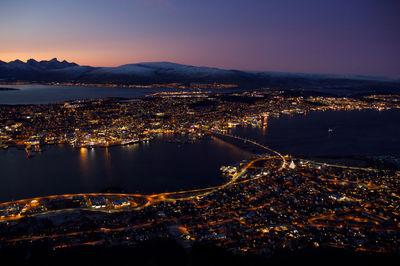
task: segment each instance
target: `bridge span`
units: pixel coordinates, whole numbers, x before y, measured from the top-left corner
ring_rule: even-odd
[[[253,140],[225,133],[217,131],[213,130],[215,131],[207,131],[212,134],[219,135],[235,139],[242,141],[246,143],[248,143],[247,142],[266,150],[278,156],[282,159],[282,164],[281,169],[285,168],[287,164],[287,162],[284,156],[278,152],[268,147]]]
[[[278,157],[282,160],[282,166],[277,170],[283,170],[286,166],[287,162],[284,156],[278,152],[270,148],[255,141],[236,136],[215,131],[208,131],[212,134],[233,138],[244,142],[248,142],[265,150],[275,155],[255,159],[249,162],[239,171],[233,175],[229,181],[219,186],[184,191],[160,193],[148,195],[144,194],[124,194],[102,193],[90,193],[72,194],[45,196],[2,203],[0,203],[0,222],[20,219],[24,217],[48,214],[75,209],[90,210],[110,212],[133,210],[138,210],[160,202],[171,202],[189,200],[206,196],[214,192],[236,184],[241,177],[246,174],[248,169],[252,167],[255,163],[260,161]],[[55,207],[49,208],[53,201],[63,202],[64,207]],[[101,198],[101,203],[96,206],[89,207],[93,201],[99,201],[95,198]],[[124,206],[117,203],[123,199]]]

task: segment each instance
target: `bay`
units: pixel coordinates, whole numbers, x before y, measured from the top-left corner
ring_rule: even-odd
[[[66,146],[46,146],[44,152],[36,154],[31,160],[27,158],[24,151],[13,148],[6,150],[0,150],[0,202],[47,195],[89,192],[101,192],[108,188],[117,188],[127,193],[156,193],[200,188],[222,184],[225,180],[221,177],[219,168],[223,165],[233,164],[252,157],[251,153],[218,138],[213,138],[192,144],[178,144],[166,142],[161,136],[150,142],[109,148],[83,149]],[[400,110],[390,110],[379,112],[373,111],[315,112],[304,115],[269,117],[265,128],[239,127],[230,130],[234,134],[243,136],[265,144],[281,153],[297,156],[338,156],[361,155],[365,156],[382,155],[400,156]]]

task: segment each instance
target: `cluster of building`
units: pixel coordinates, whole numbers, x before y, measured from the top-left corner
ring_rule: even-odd
[[[364,109],[385,110],[395,108],[400,108],[400,102],[396,96],[374,95],[356,98],[311,96],[307,97],[299,96],[295,97],[283,91],[269,90],[226,94],[217,94],[209,92],[176,92],[158,93],[134,100],[110,99],[75,101],[58,104],[0,106],[0,148],[15,146],[40,151],[40,145],[53,144],[66,144],[81,147],[106,147],[114,145],[123,145],[141,141],[147,141],[161,134],[193,134],[197,137],[203,137],[203,130],[216,129],[222,131],[238,125],[266,126],[266,117],[287,114],[303,114],[313,111],[340,110],[359,110]]]
[[[105,194],[85,194],[49,196],[0,204],[0,247],[29,243],[61,248],[79,245],[134,245],[152,238],[173,238],[188,246],[197,242],[220,246],[239,254],[266,254],[282,249],[296,250],[308,247],[329,246],[363,251],[384,252],[400,252],[400,174],[396,171],[340,167],[283,156],[265,148],[266,153],[235,165],[221,167],[221,171],[229,178],[222,186],[194,190],[147,195]],[[158,94],[135,101],[112,99],[67,102],[63,104],[0,106],[0,144],[8,146],[14,145],[22,147],[58,143],[80,146],[120,145],[132,141],[148,140],[159,134],[186,135],[185,141],[211,134],[219,138],[231,127],[243,124],[264,127],[269,115],[304,113],[312,111],[373,109],[378,110],[400,108],[399,98],[374,95],[359,98],[302,96],[294,97],[279,91],[263,91],[234,94],[210,94],[200,97],[196,94],[178,98],[176,94]]]
[[[297,250],[310,247],[332,247],[374,252],[398,252],[400,248],[400,173],[392,171],[383,171],[359,169],[349,169],[285,157],[286,166],[282,166],[282,159],[278,156],[265,154],[247,162],[222,168],[233,177],[227,183],[218,187],[194,190],[147,195],[103,194],[87,194],[51,196],[0,204],[0,246],[16,245],[27,243],[45,244],[57,248],[81,245],[134,245],[152,238],[173,238],[190,247],[195,242],[223,247],[233,252],[241,254],[267,254],[282,249]]]

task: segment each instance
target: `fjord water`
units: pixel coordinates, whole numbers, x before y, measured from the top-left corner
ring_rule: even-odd
[[[64,145],[60,146],[45,146],[46,150],[30,159],[26,157],[24,150],[13,148],[4,151],[0,149],[0,202],[45,195],[53,195],[88,192],[102,192],[109,188],[121,190],[127,193],[149,193],[184,190],[218,185],[224,182],[219,170],[220,166],[237,162],[241,160],[251,158],[251,154],[227,142],[217,139],[203,140],[193,144],[184,144],[168,143],[161,138],[157,138],[150,142],[130,145],[96,149],[76,148]]]
[[[377,111],[368,110],[358,111],[337,111],[315,112],[304,115],[283,115],[279,117],[268,117],[267,127],[262,129],[251,127],[238,127],[231,130],[233,134],[256,140],[284,154],[288,154],[296,156],[346,156],[359,155],[363,156],[388,155],[400,157],[400,110]]]
[[[99,99],[108,97],[125,98],[133,98],[164,91],[181,91],[181,89],[149,88],[110,87],[100,87],[78,86],[65,86],[43,85],[0,85],[0,88],[12,88],[18,90],[0,90],[0,104],[8,104],[12,105],[17,104],[43,104],[64,102],[66,101],[84,99]],[[220,89],[216,90],[212,90],[210,91],[227,92],[231,92],[233,89]]]
[[[217,185],[226,181],[221,177],[219,169],[221,165],[232,164],[252,157],[250,153],[227,142],[214,138],[193,144],[178,144],[165,142],[162,138],[157,138],[151,142],[110,148],[86,149],[73,148],[68,146],[47,146],[45,151],[28,160],[24,151],[13,148],[6,150],[0,150],[0,202],[45,195],[90,192],[101,192],[108,188],[119,188],[128,193],[147,193],[183,190]],[[304,115],[289,116],[285,115],[278,118],[269,118],[267,127],[263,129],[247,127],[233,128],[232,133],[259,141],[284,154],[290,154],[298,156],[333,155],[345,156],[352,155],[391,155],[400,157],[400,110],[385,111],[317,112]],[[331,128],[332,132],[327,131]]]
[[[0,90],[0,104],[43,104],[61,102],[80,99],[98,99],[108,97],[121,97],[132,98],[154,93],[160,91],[160,89],[148,88],[144,88],[102,87],[65,86],[39,85],[0,85],[0,88],[3,87],[18,89],[16,90]]]

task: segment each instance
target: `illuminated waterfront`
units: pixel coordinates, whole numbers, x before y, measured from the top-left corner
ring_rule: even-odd
[[[0,166],[2,170],[1,202],[46,195],[77,193],[96,193],[103,192],[108,188],[127,193],[157,193],[182,190],[219,185],[224,182],[219,169],[223,165],[232,164],[251,157],[251,153],[224,141],[216,139],[204,140],[191,144],[167,143],[174,138],[163,137],[146,143],[95,149],[73,148],[66,145],[46,146],[44,152],[36,153],[33,158],[27,159],[24,151],[11,148],[0,152]],[[354,151],[359,151],[358,155],[380,155],[385,154],[398,156],[400,125],[394,121],[400,121],[400,111],[395,110],[380,112],[368,111],[311,113],[305,116],[297,115],[292,117],[284,115],[278,118],[268,118],[268,128],[241,127],[231,130],[234,134],[242,135],[257,140],[285,154],[293,154],[302,156],[313,155],[333,155],[344,156],[358,154]],[[329,127],[334,127],[335,131],[331,133],[327,132]],[[355,144],[353,136],[360,136]]]
[[[164,88],[140,88],[118,87],[92,86],[71,86],[39,85],[0,85],[0,88],[5,87],[19,90],[5,91],[0,91],[0,104],[42,104],[60,102],[71,100],[84,99],[98,99],[110,97],[133,98],[167,90]],[[219,89],[215,91],[226,92],[232,91],[231,89]],[[180,89],[167,88],[168,91],[180,91]]]
[[[2,170],[2,180],[3,184],[0,189],[0,201],[5,201],[46,195],[89,192],[101,192],[108,188],[121,190],[127,193],[147,193],[173,191],[218,185],[224,182],[219,170],[221,165],[235,163],[241,160],[250,158],[251,154],[219,139],[207,140],[192,144],[186,144],[168,143],[160,138],[150,142],[130,145],[91,149],[83,148],[73,148],[65,145],[47,146],[42,153],[37,153],[32,159],[27,159],[24,151],[13,148],[0,152],[0,166]]]
[[[46,243],[55,249],[89,245],[102,245],[107,241],[123,238],[130,240],[124,245],[133,245],[152,238],[154,230],[162,237],[173,237],[189,247],[195,243],[200,242],[223,246],[236,253],[243,254],[249,252],[257,254],[271,253],[271,248],[278,250],[282,248],[295,250],[307,248],[311,243],[315,247],[351,248],[355,251],[364,252],[396,252],[398,248],[397,236],[400,226],[398,222],[398,180],[399,172],[337,166],[304,161],[285,156],[255,141],[213,130],[208,133],[218,138],[226,138],[259,148],[268,153],[255,159],[246,161],[235,167],[228,167],[230,178],[227,182],[219,186],[193,190],[149,195],[89,193],[70,195],[59,195],[22,200],[0,204],[0,218],[2,231],[8,237],[2,237],[3,247],[29,242]],[[26,230],[33,226],[40,228],[43,233],[26,235],[16,234],[9,227],[10,223],[19,224]],[[69,225],[62,231],[53,226],[59,223]],[[31,220],[28,228],[24,224],[27,219]],[[92,219],[90,228],[85,220]],[[45,228],[40,224],[47,222]]]
[[[2,175],[6,173],[4,195],[15,194],[11,198],[18,200],[0,203],[0,245],[4,248],[23,245],[28,242],[43,243],[53,249],[90,245],[119,245],[134,246],[157,237],[177,240],[189,247],[195,244],[219,245],[236,254],[262,254],[285,250],[299,250],[314,247],[350,248],[364,252],[398,252],[399,177],[397,153],[391,153],[398,144],[400,96],[372,95],[352,98],[346,97],[295,96],[283,91],[264,90],[259,92],[223,94],[200,92],[173,92],[157,93],[131,101],[118,99],[80,100],[56,104],[0,106],[1,120]]]

